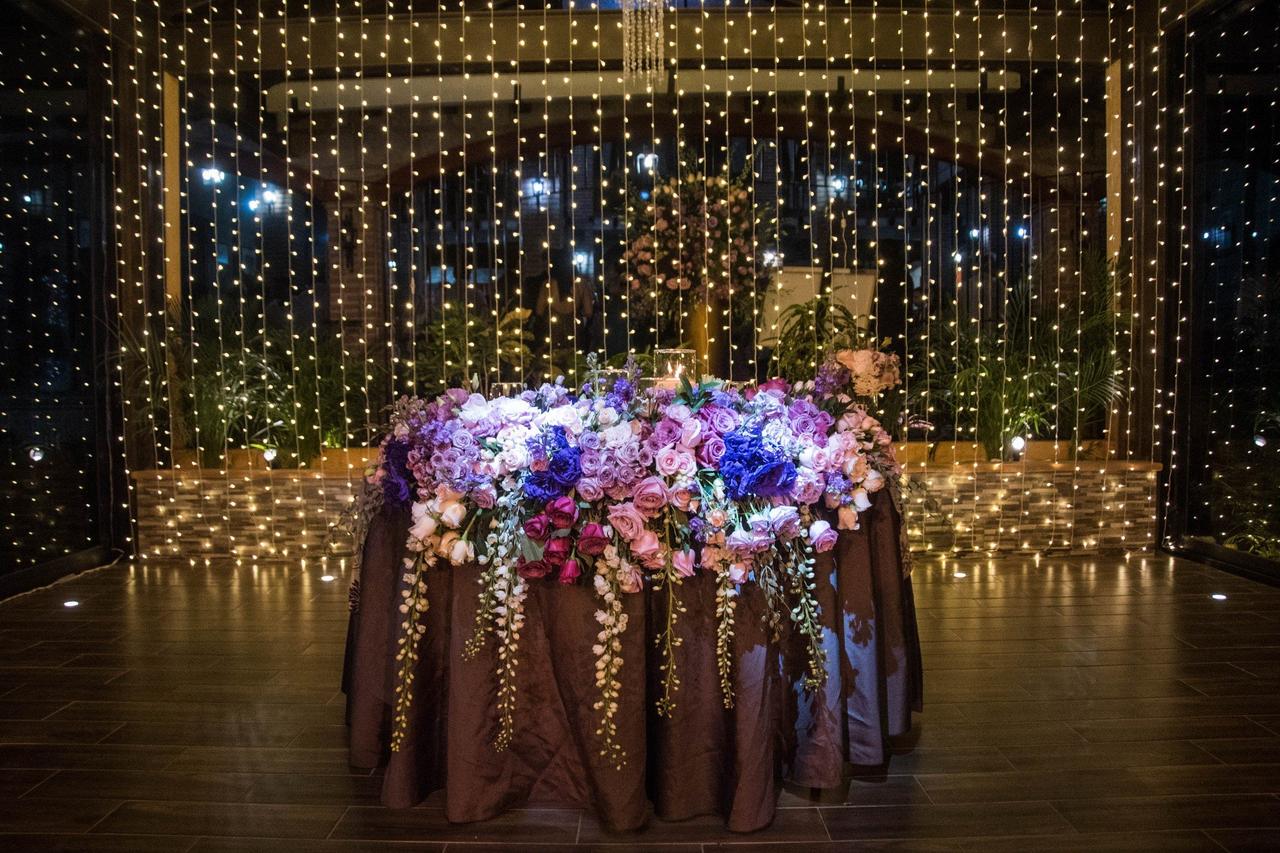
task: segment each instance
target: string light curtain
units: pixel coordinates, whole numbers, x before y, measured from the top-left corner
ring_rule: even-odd
[[[656,349],[693,348],[701,370],[735,381],[809,377],[832,348],[877,345],[900,357],[905,383],[876,413],[895,428],[913,482],[909,523],[919,545],[950,552],[1151,547],[1156,508],[1154,463],[1165,454],[1175,390],[1160,361],[1186,267],[1166,255],[1168,223],[1187,222],[1182,143],[1185,55],[1161,41],[1183,19],[1180,11],[1080,0],[824,3],[617,0],[471,3],[463,0],[222,0],[188,7],[145,0],[110,0],[118,324],[141,335],[124,360],[146,367],[124,392],[125,447],[148,554],[323,557],[325,533],[358,489],[386,406],[399,394],[433,394],[452,384],[500,392],[545,381],[585,382],[589,355],[615,368],[631,355],[650,365]]]
[[[100,308],[91,285],[101,273],[96,227],[102,220],[93,204],[102,174],[96,162],[99,134],[98,45],[71,21],[3,4],[7,22],[0,36],[0,68],[5,96],[0,109],[0,382],[0,498],[0,589],[11,574],[97,546],[104,540],[101,526],[111,513],[113,483],[98,472],[103,456],[103,360],[95,354],[103,346]]]

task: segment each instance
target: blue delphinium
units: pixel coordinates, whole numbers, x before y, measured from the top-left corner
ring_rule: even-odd
[[[581,476],[580,453],[578,448],[570,446],[563,427],[555,426],[548,436],[530,440],[531,455],[536,459],[546,459],[546,468],[530,472],[525,478],[522,487],[527,498],[543,503],[566,494],[576,485]]]
[[[766,444],[762,437],[760,424],[743,427],[724,436],[726,449],[720,460],[720,471],[729,497],[734,500],[742,500],[751,497],[769,498],[787,495],[795,481],[797,473],[794,464],[785,453]]]

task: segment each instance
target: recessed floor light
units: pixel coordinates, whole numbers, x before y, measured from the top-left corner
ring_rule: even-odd
[[[71,608],[79,606],[80,601],[76,600],[68,600],[64,602],[64,607]]]
[[[335,580],[335,576],[328,574],[320,576],[320,580],[327,583],[331,582]]]
[[[1210,595],[1212,599],[1220,601],[1227,600],[1228,596],[1222,593],[1214,593]]]
[[[967,573],[960,571],[958,571],[953,574],[953,577],[958,578],[967,578]]]

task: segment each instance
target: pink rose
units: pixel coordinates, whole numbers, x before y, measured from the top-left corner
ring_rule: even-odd
[[[637,593],[641,591],[643,587],[643,577],[638,569],[634,565],[627,564],[624,570],[620,573],[619,580],[619,585],[623,592],[628,593]]]
[[[815,503],[821,498],[824,488],[824,479],[811,471],[802,471],[796,480],[791,493],[796,503],[806,505]]]
[[[602,554],[609,543],[609,539],[605,534],[603,527],[599,523],[592,522],[583,526],[578,537],[578,549],[581,553],[591,556]]]
[[[484,509],[489,509],[494,507],[496,503],[496,492],[492,484],[486,484],[474,489],[471,493],[471,498],[477,507]]]
[[[520,563],[517,569],[519,576],[525,579],[539,579],[545,577],[550,571],[552,567],[544,560],[534,560]]]
[[[572,550],[572,544],[567,537],[557,537],[548,542],[544,549],[543,556],[543,560],[555,566],[562,565],[569,556]]]
[[[769,526],[780,540],[789,540],[799,534],[802,528],[798,511],[793,506],[783,505],[770,508],[768,515]]]
[[[571,527],[577,519],[577,508],[572,498],[567,496],[562,496],[549,502],[546,506],[544,511],[556,528],[561,529],[566,529]]]
[[[659,450],[655,457],[655,463],[659,472],[666,476],[670,476],[682,470],[686,457],[672,445]]]
[[[839,536],[828,521],[820,519],[815,521],[810,525],[808,533],[810,541],[815,551],[819,553],[827,552],[833,549]]]
[[[572,584],[580,577],[581,571],[577,560],[572,558],[566,560],[561,567],[558,580],[562,584]]]
[[[696,508],[698,494],[686,488],[671,489],[668,496],[670,504],[681,511],[688,512]]]
[[[548,537],[552,529],[552,524],[550,519],[544,514],[539,514],[526,521],[523,527],[525,534],[532,540],[538,542],[544,542]]]
[[[749,565],[741,562],[734,562],[729,565],[729,575],[731,582],[741,585],[747,581],[749,570]]]
[[[702,421],[696,418],[689,418],[682,423],[680,443],[688,448],[695,448],[702,439],[703,429],[703,425]]]
[[[665,485],[658,476],[650,476],[641,481],[636,485],[633,495],[633,503],[640,512],[650,517],[656,516],[666,504],[667,498],[667,490]]]
[[[645,528],[645,517],[630,501],[612,505],[608,509],[609,522],[622,538],[628,541],[635,540]]]
[[[682,577],[690,577],[694,574],[695,568],[695,556],[693,550],[683,550],[673,553],[672,558],[673,564],[678,574]]]
[[[666,417],[680,424],[692,416],[689,408],[683,404],[673,403],[667,407],[664,413]]]
[[[857,530],[859,526],[858,522],[857,511],[853,506],[847,505],[841,505],[838,510],[838,528],[842,530]]]
[[[661,567],[665,559],[663,544],[654,532],[646,529],[634,540],[630,544],[631,553],[645,566],[652,569]]]

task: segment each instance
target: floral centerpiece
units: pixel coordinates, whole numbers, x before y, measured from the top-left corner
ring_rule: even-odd
[[[625,761],[615,729],[626,597],[650,589],[666,597],[665,622],[659,632],[663,680],[657,711],[670,714],[681,685],[675,657],[682,582],[700,572],[716,578],[716,651],[725,706],[733,703],[731,646],[736,601],[744,584],[757,584],[765,595],[769,623],[777,633],[788,627],[807,641],[807,685],[818,688],[826,673],[818,606],[814,593],[814,555],[833,549],[841,529],[856,529],[873,493],[895,484],[900,472],[889,436],[856,399],[862,392],[887,388],[897,377],[884,356],[841,352],[814,379],[794,386],[779,379],[739,390],[716,380],[684,381],[677,390],[638,389],[636,372],[571,391],[559,383],[495,399],[453,388],[433,401],[403,398],[396,407],[375,477],[386,503],[412,506],[405,565],[393,749],[403,740],[428,597],[429,570],[443,560],[462,571],[474,570],[480,588],[469,655],[495,640],[498,660],[499,749],[508,745],[514,729],[519,641],[526,596],[532,583],[590,584],[598,600],[595,683],[600,691],[598,734],[611,761]]]

